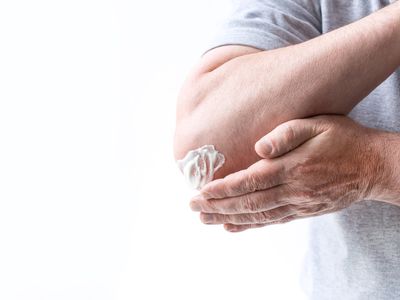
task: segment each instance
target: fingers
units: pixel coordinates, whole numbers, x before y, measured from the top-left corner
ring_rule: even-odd
[[[232,214],[255,213],[269,210],[289,204],[287,200],[289,196],[285,187],[285,185],[280,185],[275,187],[268,189],[234,197],[219,199],[212,199],[206,200],[199,197],[194,197],[190,203],[190,206],[193,211],[201,211],[207,213]]]
[[[289,121],[278,126],[273,130],[258,141],[255,145],[255,150],[260,157],[267,158],[275,158],[289,152],[317,135],[325,131],[325,127],[321,126],[321,121],[313,118],[307,119],[298,119]]]
[[[257,224],[267,223],[271,222],[278,221],[287,217],[294,215],[296,212],[295,208],[291,205],[286,205],[267,211],[255,213],[242,214],[228,215],[220,214],[200,213],[200,218],[203,223],[208,224],[225,224],[227,223],[236,225]]]
[[[282,224],[287,223],[294,220],[298,219],[298,217],[294,215],[287,217],[280,220],[266,223],[262,224],[250,224],[242,225],[228,224],[224,224],[225,231],[226,230],[232,232],[241,232],[246,230],[249,229],[259,228],[271,225]]]
[[[248,229],[259,228],[267,226],[267,224],[252,224],[240,225],[228,224],[224,224],[224,229],[230,232],[239,232],[244,231]]]
[[[213,198],[217,199],[238,196],[253,192],[270,188],[284,183],[283,180],[284,165],[279,161],[274,161],[262,159],[246,169],[229,175],[224,178],[215,180],[204,186],[200,192],[204,199],[209,199]]]

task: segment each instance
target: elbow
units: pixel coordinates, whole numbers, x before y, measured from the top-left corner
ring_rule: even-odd
[[[184,176],[192,188],[199,189],[205,184],[214,179],[221,178],[228,174],[226,167],[229,163],[229,154],[226,153],[226,145],[216,141],[216,137],[208,126],[203,126],[197,122],[195,116],[191,116],[186,119],[177,122],[174,138],[174,157],[176,161],[183,160],[177,164]],[[211,145],[215,147],[202,147],[207,145]],[[194,111],[193,115],[197,115]],[[191,151],[190,155],[186,155]]]
[[[186,119],[188,120],[183,120],[177,121],[174,135],[173,146],[173,150],[175,161],[180,160],[184,158],[187,153],[191,150],[196,149],[200,147],[199,142],[201,141],[200,134],[193,125],[191,125],[190,119]]]
[[[175,161],[183,160],[190,151],[196,150],[206,145],[214,145],[217,149],[221,144],[216,144],[215,135],[212,129],[215,125],[207,119],[205,115],[208,108],[204,108],[200,103],[206,100],[207,94],[199,92],[199,85],[185,86],[179,96],[178,101],[176,119],[176,124],[173,142],[173,150]],[[210,180],[215,179],[220,173],[219,169],[223,169],[224,158],[219,155],[218,164],[218,169],[209,166],[216,166],[217,161],[209,160],[211,158],[205,153],[211,153],[203,149],[198,153],[194,152],[189,160],[185,159],[185,163],[181,162],[177,164],[186,179],[192,188],[199,189]],[[201,171],[198,173],[199,167]],[[200,93],[203,96],[199,97]]]
[[[206,145],[212,145],[225,159],[224,165],[215,172],[213,179],[221,178],[232,173],[246,168],[259,159],[254,150],[254,144],[255,142],[253,129],[255,126],[252,118],[246,118],[245,113],[246,109],[240,109],[236,102],[225,98],[225,84],[230,77],[230,72],[221,68],[217,71],[207,72],[194,72],[185,82],[178,97],[176,115],[176,124],[174,136],[173,147],[174,156],[175,160],[181,160],[186,156],[189,151],[198,149]]]
[[[173,144],[173,151],[175,160],[182,160],[186,155],[189,151],[197,149],[205,145],[213,144],[213,142],[215,146],[215,134],[213,134],[211,124],[204,123],[197,118],[198,112],[195,108],[191,113],[187,113],[184,118],[177,119],[176,124],[174,135]]]
[[[216,113],[212,106],[204,105],[192,106],[192,110],[177,118],[173,144],[174,156],[176,161],[181,160],[192,150],[196,150],[206,145],[213,145],[216,151],[224,156],[224,164],[213,174],[213,179],[223,178],[227,175],[247,167],[254,161],[255,153],[254,148],[252,143],[248,143],[241,138],[236,130],[234,130],[228,125],[223,122],[220,122],[220,118],[214,118]]]
[[[183,159],[188,152],[203,146],[207,139],[206,138],[207,126],[201,122],[202,116],[198,117],[201,112],[199,109],[200,103],[206,101],[208,89],[204,81],[204,75],[192,75],[187,79],[182,88],[177,99],[176,116],[176,120],[173,144],[173,151],[175,160]]]

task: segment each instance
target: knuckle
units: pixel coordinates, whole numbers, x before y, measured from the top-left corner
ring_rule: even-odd
[[[258,201],[255,200],[253,196],[254,195],[248,194],[245,195],[244,194],[241,200],[242,208],[244,212],[256,212],[259,210],[259,206]]]
[[[259,214],[259,221],[262,222],[268,222],[273,221],[272,214],[271,215],[270,211],[265,211],[260,213]]]
[[[295,195],[299,200],[300,198],[302,202],[309,203],[311,204],[313,200],[314,200],[318,197],[318,193],[316,190],[310,189],[302,189],[304,190],[297,191],[296,190]]]
[[[210,224],[217,223],[219,220],[220,219],[218,215],[214,214],[206,213],[201,213],[200,215],[200,219],[202,223],[206,224]]]
[[[313,206],[311,211],[313,214],[320,213],[324,213],[330,209],[330,205],[327,203],[320,203],[322,204],[318,204]]]
[[[309,207],[301,207],[297,209],[297,215],[302,216],[308,216],[312,213],[311,212]]]
[[[232,223],[237,225],[241,225],[251,223],[250,221],[249,223],[249,216],[246,214],[242,214],[240,215],[236,215],[232,216],[231,224]]]
[[[265,179],[262,181],[260,183],[262,189],[271,187],[276,185],[280,185],[281,183],[289,178],[287,172],[285,164],[281,162],[273,162],[275,163],[271,163],[265,167],[265,173],[263,173]]]
[[[290,216],[277,220],[270,222],[267,224],[269,225],[284,224],[289,222],[297,218],[294,216]]]
[[[296,209],[293,205],[287,205],[285,206],[280,208],[274,209],[267,211],[265,211],[261,213],[263,221],[264,222],[278,222],[285,219],[286,218],[291,215],[298,211]]]
[[[284,224],[289,222],[295,219],[295,218],[294,216],[290,216],[285,218],[284,218],[278,221],[279,224]]]
[[[321,203],[321,204],[312,205],[304,207],[301,207],[297,209],[297,214],[300,216],[312,216],[318,214],[322,214],[330,210],[330,205],[325,203]]]
[[[216,223],[221,224],[225,223],[229,223],[230,221],[230,216],[228,215],[220,214],[215,215],[217,216],[216,219]]]
[[[297,213],[298,210],[296,205],[290,204],[289,204],[285,206],[285,212],[286,214],[290,214]]]
[[[290,176],[293,180],[303,181],[305,177],[306,178],[312,178],[319,179],[315,177],[318,170],[316,168],[316,161],[310,157],[303,157],[298,163],[293,166],[288,170],[287,170]]]
[[[238,173],[228,175],[225,179],[231,182],[231,184],[226,185],[225,188],[225,194],[228,196],[237,195],[242,193],[244,188],[243,175],[243,171],[236,172]]]
[[[257,213],[252,213],[248,214],[244,214],[242,220],[244,224],[254,224],[259,223],[259,217]]]
[[[295,130],[293,129],[293,125],[289,123],[290,124],[285,124],[284,132],[283,137],[283,138],[285,142],[289,142],[296,138]]]
[[[244,184],[242,183],[238,184],[237,184],[230,186],[228,192],[227,190],[227,195],[237,195],[242,193],[245,188]]]
[[[272,155],[276,155],[275,154],[280,152],[279,148],[279,144],[277,140],[273,137],[271,137],[269,141],[271,148],[270,154]]]
[[[249,220],[252,224],[256,224],[265,222],[263,220],[263,219],[262,215],[259,213],[254,213],[250,215]]]
[[[216,205],[216,201],[218,200],[209,199],[211,200],[207,200],[203,202],[205,203],[202,205],[205,212],[219,212],[218,206]]]
[[[249,174],[244,182],[244,186],[243,187],[246,191],[253,192],[259,189],[260,183],[259,183],[260,181],[258,175],[254,174]]]

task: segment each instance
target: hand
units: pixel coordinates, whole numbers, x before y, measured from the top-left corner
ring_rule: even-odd
[[[270,224],[283,223],[301,218],[315,216],[337,211],[347,207],[353,203],[365,199],[376,199],[383,191],[381,181],[385,176],[383,168],[383,157],[379,143],[380,131],[363,127],[345,116],[321,116],[316,118],[293,120],[280,125],[256,143],[255,150],[263,158],[246,169],[229,175],[222,179],[218,179],[207,184],[191,202],[191,208],[195,211],[201,211],[201,220],[207,224],[225,224],[225,229],[232,231],[240,231],[250,228],[261,227]]]

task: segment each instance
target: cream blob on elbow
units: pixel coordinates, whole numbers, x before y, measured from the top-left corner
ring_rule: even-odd
[[[224,155],[218,152],[213,145],[206,145],[194,150],[189,151],[183,159],[177,161],[178,166],[183,174],[186,180],[191,187],[195,189],[201,189],[204,185],[213,180],[214,175],[216,171],[222,167],[225,162],[225,158]]]

